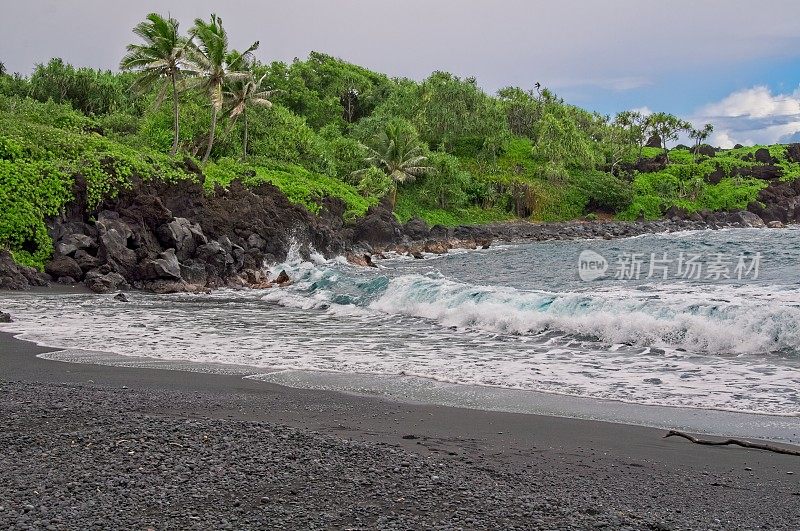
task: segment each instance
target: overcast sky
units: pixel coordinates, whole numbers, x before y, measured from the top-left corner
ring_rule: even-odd
[[[435,70],[447,70],[462,76],[473,75],[489,93],[509,84],[530,88],[538,81],[554,90],[570,102],[608,114],[634,107],[668,111],[699,122],[710,121],[718,127],[712,140],[723,145],[783,141],[800,138],[800,0],[681,0],[560,0],[556,2],[512,0],[494,1],[458,0],[247,0],[205,1],[22,0],[5,2],[0,19],[0,59],[9,70],[28,74],[34,65],[57,55],[76,65],[115,68],[127,43],[134,39],[130,29],[150,11],[172,14],[187,30],[195,17],[207,17],[212,11],[222,16],[234,47],[242,48],[259,39],[261,60],[292,60],[316,49],[392,75],[422,79]]]

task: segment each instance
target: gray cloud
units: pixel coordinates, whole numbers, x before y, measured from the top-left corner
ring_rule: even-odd
[[[794,0],[774,0],[757,8],[748,0],[676,0],[669,2],[629,0],[538,2],[515,0],[492,2],[468,0],[423,0],[257,1],[155,1],[129,2],[102,0],[28,0],[6,3],[0,23],[0,58],[11,71],[29,72],[32,65],[58,55],[75,64],[114,68],[131,38],[130,28],[149,11],[169,12],[188,27],[194,17],[205,17],[213,10],[222,16],[233,37],[233,46],[244,46],[257,39],[262,43],[260,58],[290,60],[317,49],[395,75],[421,79],[437,68],[478,77],[479,83],[491,92],[508,83],[531,87],[537,80],[554,88],[583,86],[616,91],[630,90],[649,84],[670,71],[713,64],[717,66],[764,57],[790,56],[800,49],[800,4]]]

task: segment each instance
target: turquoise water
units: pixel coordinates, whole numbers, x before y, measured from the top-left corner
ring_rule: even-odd
[[[380,269],[362,268],[316,256],[305,262],[296,255],[271,270],[285,269],[295,281],[291,287],[266,290],[221,290],[208,295],[170,295],[132,294],[129,305],[99,295],[2,294],[0,304],[18,319],[6,327],[47,345],[109,351],[125,356],[252,367],[253,372],[297,371],[421,378],[434,382],[551,393],[652,405],[715,409],[794,416],[800,415],[800,229],[733,229],[647,236],[611,241],[542,242],[455,253],[423,260],[395,257],[380,261]],[[606,275],[587,281],[579,275],[579,256],[590,249],[607,261]],[[689,264],[701,264],[698,276]],[[658,259],[651,274],[650,258]]]

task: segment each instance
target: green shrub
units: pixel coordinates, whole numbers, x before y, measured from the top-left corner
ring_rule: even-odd
[[[52,161],[20,161],[0,160],[0,248],[9,249],[18,263],[41,268],[52,252],[52,242],[48,234],[44,221],[46,217],[57,215],[63,207],[71,198],[71,178]]]
[[[310,211],[318,213],[321,207],[321,199],[328,197],[340,198],[346,206],[345,218],[351,219],[364,214],[369,207],[377,202],[376,197],[364,197],[352,186],[332,177],[311,172],[297,165],[260,158],[247,163],[241,163],[229,158],[223,158],[216,162],[209,162],[204,168],[206,179],[204,187],[210,192],[216,184],[226,188],[232,180],[238,178],[247,186],[256,186],[265,182],[271,183],[280,189],[291,202],[302,205]]]
[[[630,184],[608,173],[595,171],[593,172],[584,172],[576,174],[571,180],[574,185],[586,194],[589,203],[587,207],[614,213],[624,210],[630,205],[633,199],[633,192]]]

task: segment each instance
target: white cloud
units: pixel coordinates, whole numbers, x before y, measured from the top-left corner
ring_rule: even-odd
[[[797,91],[792,95],[777,94],[773,95],[767,86],[757,86],[735,92],[718,102],[707,105],[700,110],[702,115],[714,116],[761,118],[773,116],[793,116],[800,115],[800,99],[797,95]]]
[[[630,109],[630,111],[635,112],[637,112],[644,116],[648,116],[652,114],[653,114],[653,110],[646,106],[641,106],[643,107],[639,107]]]
[[[711,123],[715,125],[715,133],[710,139],[712,143],[721,147],[732,147],[735,143],[746,145],[781,143],[793,141],[795,136],[800,132],[800,88],[791,93],[773,93],[767,86],[756,86],[734,92],[719,101],[707,104],[699,109],[690,119],[694,124]]]

